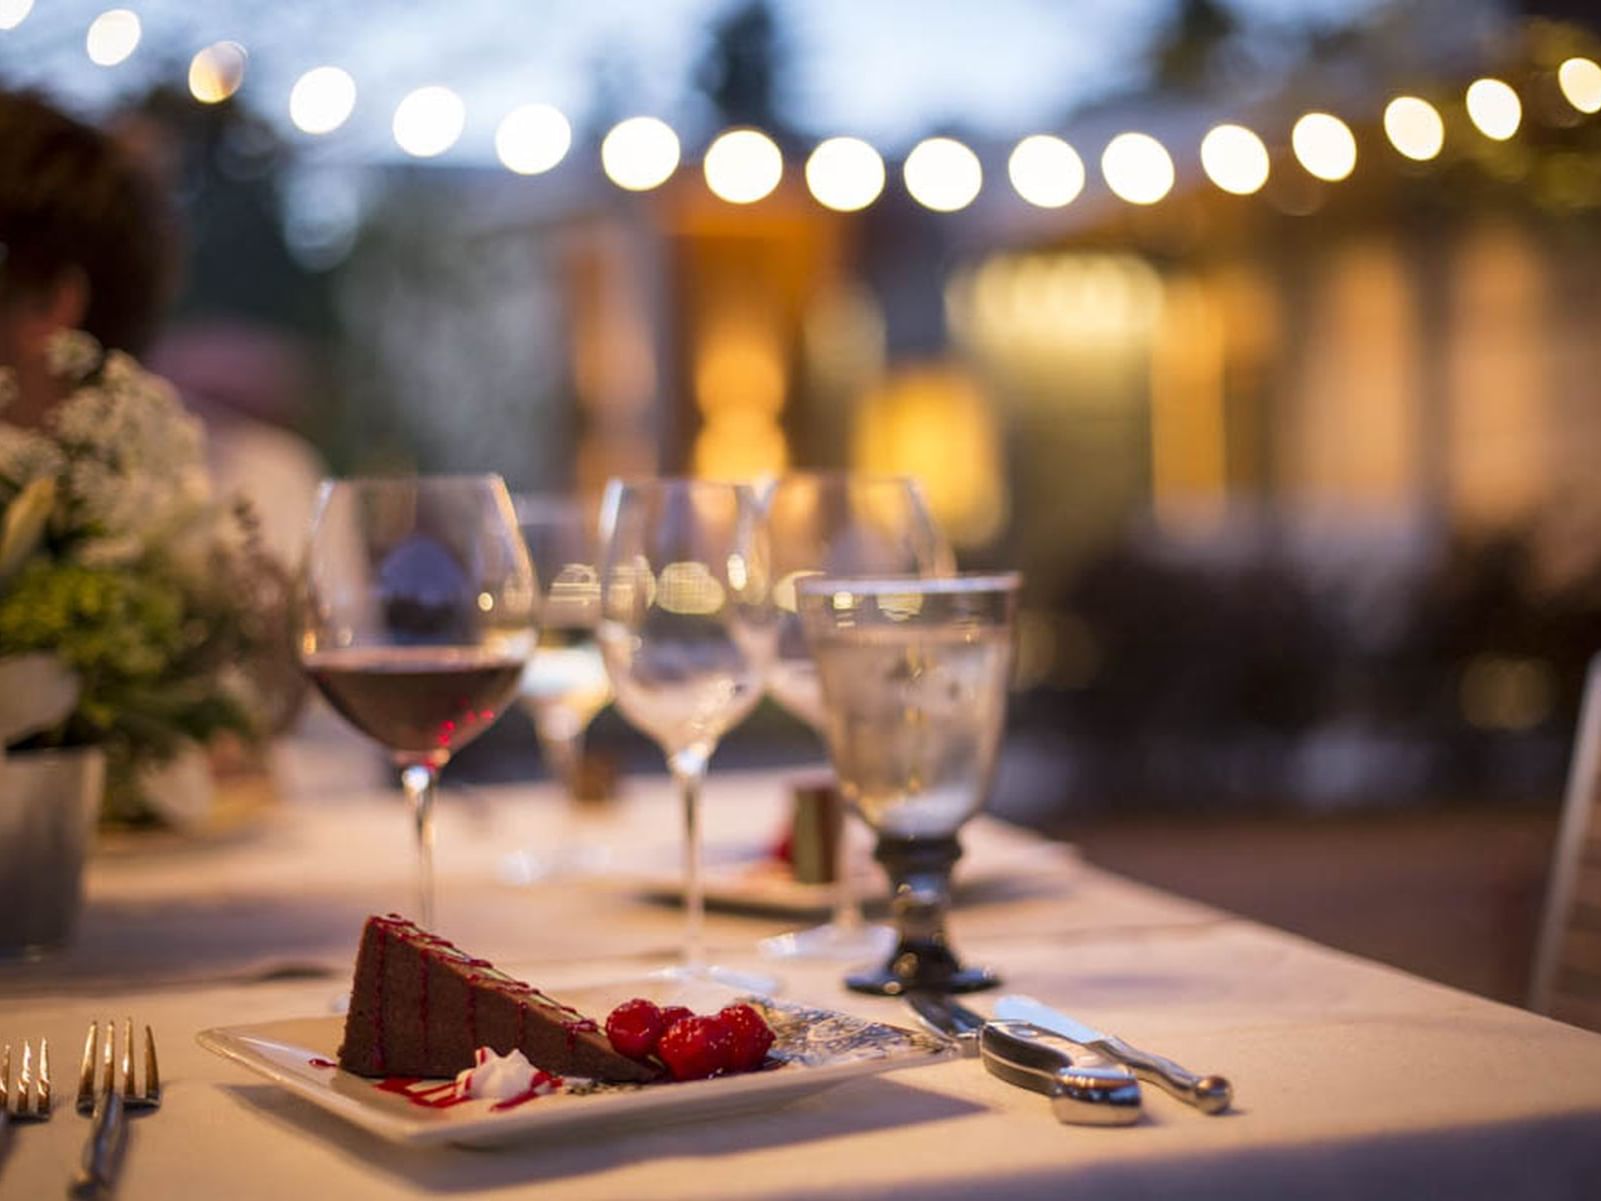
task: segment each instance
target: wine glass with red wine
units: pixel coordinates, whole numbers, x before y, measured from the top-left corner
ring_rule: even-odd
[[[391,752],[413,813],[418,855],[418,919],[426,929],[434,927],[433,808],[438,773],[453,753],[484,732],[516,695],[519,679],[535,642],[538,587],[504,482],[496,475],[328,480],[321,487],[303,568],[299,615],[301,663],[322,694],[350,724]]]

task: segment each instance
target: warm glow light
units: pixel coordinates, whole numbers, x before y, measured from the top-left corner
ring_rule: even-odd
[[[1568,102],[1581,112],[1593,114],[1601,110],[1601,66],[1594,61],[1583,57],[1574,57],[1566,60],[1559,66],[1557,76],[1560,88]]]
[[[351,76],[339,67],[323,66],[308,71],[295,82],[290,95],[290,118],[296,127],[309,134],[319,135],[334,131],[347,120],[353,110],[356,99],[356,86]]]
[[[1521,124],[1522,106],[1516,92],[1504,82],[1496,79],[1485,78],[1476,81],[1467,88],[1466,103],[1468,113],[1475,126],[1487,137],[1500,141],[1511,139]]]
[[[617,186],[634,191],[650,190],[664,183],[676,169],[680,156],[680,144],[677,136],[666,123],[656,118],[643,116],[626,119],[612,128],[602,142],[601,155],[604,172]]]
[[[142,31],[139,19],[132,11],[125,9],[113,9],[98,15],[90,26],[86,38],[87,55],[95,64],[108,67],[121,63],[131,55],[139,43]]]
[[[1440,114],[1432,104],[1418,97],[1402,96],[1392,100],[1384,110],[1383,122],[1386,135],[1399,153],[1415,161],[1427,161],[1437,156],[1443,147],[1444,127]]]
[[[1200,153],[1203,169],[1214,184],[1224,191],[1238,195],[1250,195],[1260,190],[1266,184],[1270,171],[1270,159],[1264,143],[1253,131],[1239,125],[1223,124],[1211,129],[1201,143]]]
[[[808,158],[805,170],[807,185],[815,199],[827,208],[842,212],[858,211],[870,205],[882,192],[886,176],[883,160],[875,149],[863,140],[849,137],[833,137],[819,144]]]
[[[1158,140],[1146,134],[1129,132],[1117,135],[1104,150],[1101,160],[1102,174],[1113,193],[1129,203],[1147,205],[1156,203],[1168,194],[1175,180],[1174,166],[1170,155]]]
[[[1292,149],[1297,159],[1308,172],[1319,179],[1336,182],[1347,178],[1354,169],[1357,157],[1357,146],[1352,132],[1342,120],[1328,113],[1314,112],[1303,115],[1292,129]]]
[[[766,134],[754,129],[733,129],[720,134],[707,149],[703,164],[704,177],[711,191],[721,199],[736,204],[754,203],[770,194],[782,178],[783,160],[779,148]]]
[[[982,167],[976,154],[964,144],[949,138],[933,137],[921,142],[909,153],[903,167],[903,176],[908,191],[917,202],[936,212],[953,212],[967,207],[977,196],[982,186]]]
[[[1014,188],[1025,201],[1038,207],[1047,208],[1063,207],[1076,198],[1082,190],[1085,180],[1085,170],[1081,158],[1068,143],[1057,137],[1049,135],[1032,135],[1021,140],[1011,153],[1008,163],[1008,174]]]
[[[9,30],[18,26],[29,14],[33,6],[34,0],[0,0],[0,30]]]
[[[434,157],[447,151],[459,138],[465,125],[466,114],[464,102],[448,88],[434,85],[417,89],[407,95],[396,108],[392,125],[394,138],[401,149],[416,157]]]
[[[189,88],[193,96],[202,103],[213,104],[222,102],[236,93],[243,81],[247,58],[244,48],[235,42],[221,41],[199,51],[191,61],[188,77]]]
[[[571,145],[572,136],[569,122],[559,110],[547,104],[530,104],[516,107],[504,117],[497,129],[495,140],[496,152],[502,164],[514,172],[523,175],[540,174],[553,168],[563,159]]]

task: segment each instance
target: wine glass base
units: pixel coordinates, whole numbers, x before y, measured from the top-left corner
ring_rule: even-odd
[[[984,990],[998,986],[1000,982],[999,976],[986,967],[963,967],[951,972],[920,978],[916,975],[905,975],[895,972],[893,961],[877,969],[848,975],[845,979],[846,986],[854,991],[871,995],[898,997],[914,991],[925,991],[941,993],[964,993]]]
[[[677,964],[648,973],[650,978],[691,983],[712,983],[743,992],[766,996],[774,996],[780,991],[782,982],[778,977],[756,972],[748,972],[710,964]]]
[[[611,850],[606,846],[575,845],[544,853],[524,849],[508,853],[499,862],[497,875],[505,883],[516,886],[525,886],[554,880],[603,874],[611,868],[613,860]]]
[[[894,931],[888,925],[844,924],[831,922],[811,928],[761,939],[758,945],[762,955],[772,958],[816,959],[865,962],[882,959],[893,949],[896,939]]]

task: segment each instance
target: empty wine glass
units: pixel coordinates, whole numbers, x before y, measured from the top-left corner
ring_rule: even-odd
[[[773,644],[765,535],[755,492],[743,485],[671,478],[609,484],[602,508],[602,614],[599,639],[621,713],[660,745],[681,794],[683,808],[685,937],[681,975],[716,976],[703,962],[704,899],[701,872],[700,792],[710,758],[723,734],[748,714],[760,698]]]
[[[417,914],[425,929],[434,925],[433,812],[437,774],[454,752],[484,732],[512,699],[534,641],[538,589],[505,486],[498,475],[326,480],[320,491],[303,568],[298,623],[302,665],[326,699],[349,723],[391,751],[412,809],[417,847]]]
[[[951,552],[932,519],[916,482],[907,477],[862,475],[843,472],[804,472],[783,476],[772,486],[765,505],[777,628],[776,650],[768,681],[770,695],[823,738],[824,713],[817,672],[795,605],[795,582],[812,575],[861,577],[949,575],[954,569]],[[892,935],[887,927],[866,925],[850,874],[843,833],[835,841],[833,915],[828,924],[763,940],[762,949],[769,955],[866,960],[883,952]]]
[[[989,790],[1004,722],[1019,575],[871,579],[811,577],[798,582],[801,620],[818,666],[830,755],[845,797],[878,834],[876,857],[891,877],[898,942],[888,961],[880,968],[846,977],[849,988],[889,996],[915,990],[961,992],[990,987],[998,981],[988,969],[962,966],[949,946],[945,925],[950,899],[950,872],[960,853],[957,830],[983,807]]]
[[[612,688],[595,634],[600,615],[598,535],[591,508],[568,496],[520,494],[513,496],[519,526],[543,592],[537,653],[531,657],[520,682],[520,701],[534,723],[545,765],[564,792],[567,805],[563,832],[551,848],[513,851],[502,862],[502,874],[510,881],[522,884],[602,867],[607,857],[604,847],[582,845],[574,828],[578,807],[590,799],[584,771],[584,740],[589,723],[611,701]]]

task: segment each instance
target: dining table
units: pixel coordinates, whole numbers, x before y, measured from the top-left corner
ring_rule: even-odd
[[[676,1119],[669,1104],[619,1127],[529,1137],[495,1149],[401,1145],[350,1123],[196,1042],[201,1031],[338,1013],[365,917],[409,906],[414,855],[406,810],[365,749],[344,739],[300,738],[275,751],[275,796],[226,811],[209,829],[104,839],[87,870],[85,908],[73,943],[35,962],[0,964],[0,1042],[49,1039],[58,1100],[51,1121],[12,1125],[0,1155],[0,1199],[62,1196],[89,1124],[71,1106],[79,1049],[92,1019],[149,1024],[159,1047],[163,1104],[133,1114],[116,1195],[134,1201],[182,1198],[772,1198],[1389,1198],[1601,1198],[1601,1036],[1371,962],[1105,871],[1063,844],[982,815],[965,827],[952,929],[958,953],[996,969],[1003,985],[1233,1084],[1233,1106],[1209,1116],[1147,1085],[1141,1120],[1123,1128],[1059,1123],[1047,1099],[989,1074],[977,1059],[946,1055],[900,1071],[864,1076],[789,1101]],[[549,993],[643,975],[677,955],[683,920],[673,885],[681,821],[673,788],[664,775],[624,778],[613,802],[576,807],[547,781],[445,787],[439,806],[436,859],[441,933]],[[903,1000],[848,992],[838,960],[764,957],[759,940],[821,919],[747,872],[784,832],[793,804],[789,770],[714,770],[704,794],[711,898],[705,941],[719,964],[773,977],[779,1000],[915,1028]],[[964,1000],[988,1014],[995,994],[973,993]]]

